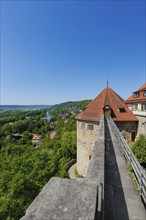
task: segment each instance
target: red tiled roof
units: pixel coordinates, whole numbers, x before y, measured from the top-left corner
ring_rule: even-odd
[[[94,122],[99,121],[103,112],[103,108],[107,105],[112,109],[115,116],[114,121],[137,121],[137,119],[125,104],[123,99],[117,94],[109,87],[106,87],[88,106],[75,118],[78,120],[92,121]],[[125,109],[125,111],[124,113],[120,113],[119,110],[119,108]]]
[[[146,82],[145,84],[141,86],[138,90],[134,91],[132,95],[125,101],[126,105],[128,103],[132,103],[137,102],[135,103],[140,102],[146,102],[146,97],[144,95],[144,90],[146,90]],[[134,97],[134,93],[136,92],[141,92],[141,93],[138,97]]]
[[[133,92],[136,92],[141,91],[146,89],[146,83],[145,83],[137,90]]]
[[[39,140],[41,137],[42,136],[38,134],[34,134],[32,140]]]
[[[52,131],[50,134],[50,139],[53,139],[56,135],[56,131]]]

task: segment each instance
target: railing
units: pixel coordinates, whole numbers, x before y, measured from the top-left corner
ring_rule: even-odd
[[[129,164],[131,164],[133,171],[134,172],[137,179],[137,182],[140,190],[140,194],[146,206],[146,172],[139,163],[137,159],[131,150],[129,146],[119,130],[116,125],[112,119],[113,118],[109,118],[111,124],[117,136],[121,142],[122,143],[121,147],[122,145],[123,154],[126,160]]]

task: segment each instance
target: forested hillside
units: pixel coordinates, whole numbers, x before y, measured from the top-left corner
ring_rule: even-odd
[[[78,112],[78,111],[83,109],[93,100],[84,100],[80,101],[72,101],[63,103],[56,105],[51,106],[50,109],[51,110],[59,111],[60,112],[68,110],[70,111],[71,110]]]

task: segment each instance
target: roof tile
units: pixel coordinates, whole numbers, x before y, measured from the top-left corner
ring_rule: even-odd
[[[137,119],[125,104],[123,99],[109,87],[106,87],[88,106],[75,118],[78,120],[92,121],[94,122],[99,121],[103,113],[103,109],[107,104],[113,111],[115,116],[114,121],[138,121]],[[124,113],[120,113],[119,108],[121,108],[125,109],[125,111]]]

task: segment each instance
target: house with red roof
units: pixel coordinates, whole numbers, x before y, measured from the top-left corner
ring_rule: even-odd
[[[96,140],[99,128],[99,124],[102,113],[106,116],[111,116],[112,118],[127,141],[132,141],[134,140],[137,133],[138,120],[136,117],[128,107],[125,103],[125,101],[115,92],[108,86],[80,113],[76,118],[77,122],[77,169],[80,175],[86,176],[86,174],[91,156],[93,150],[94,144]]]
[[[51,131],[50,134],[50,138],[51,140],[55,138],[56,134],[56,133],[55,129],[54,131]]]
[[[38,134],[34,134],[32,140],[32,142],[37,143],[40,141],[41,137],[42,136]]]
[[[133,92],[131,96],[125,101],[126,104],[132,112],[137,118],[139,122],[138,126],[138,130],[137,134],[139,135],[140,134],[146,134],[146,83],[144,84],[140,87],[140,88]]]

